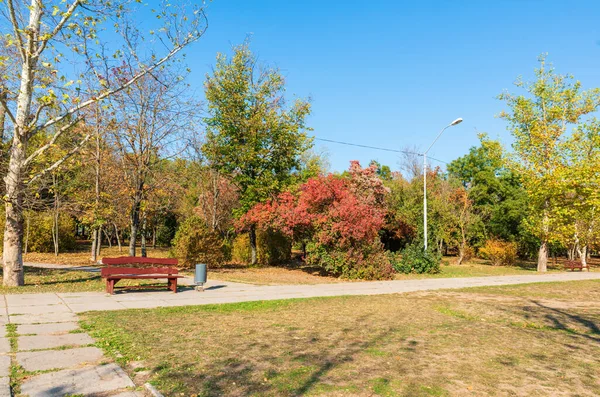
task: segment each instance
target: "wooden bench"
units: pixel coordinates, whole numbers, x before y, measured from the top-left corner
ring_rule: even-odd
[[[178,260],[170,258],[154,258],[132,257],[120,257],[116,258],[103,258],[102,263],[108,266],[101,269],[101,276],[106,279],[106,292],[110,294],[114,294],[115,285],[122,279],[136,279],[140,280],[147,279],[167,279],[167,285],[168,289],[175,293],[177,292],[177,279],[185,276],[178,275],[178,269],[173,267],[156,267],[155,265],[168,265],[170,266],[178,264]],[[150,285],[140,285],[136,286],[131,286],[128,288],[153,288],[156,286]],[[153,265],[152,267],[124,267],[121,265],[140,265],[144,266]]]
[[[569,261],[565,261],[563,265],[565,270],[570,269],[571,271],[578,270],[583,271],[583,269],[587,269],[589,272],[590,266],[588,263],[587,266],[583,266],[580,261],[576,261],[568,260]]]

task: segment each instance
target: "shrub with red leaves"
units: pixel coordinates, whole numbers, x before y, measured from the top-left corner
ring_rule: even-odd
[[[275,199],[255,206],[239,220],[239,229],[245,229],[254,224],[259,229],[272,229],[283,233],[297,241],[309,242],[307,262],[321,266],[333,274],[349,278],[383,279],[391,277],[392,271],[377,234],[384,224],[385,216],[384,200],[387,192],[374,167],[362,168],[358,162],[353,161],[347,177],[331,175],[312,178],[302,185],[296,194],[284,192]]]

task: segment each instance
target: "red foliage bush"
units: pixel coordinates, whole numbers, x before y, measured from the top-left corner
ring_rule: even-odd
[[[270,229],[279,231],[297,241],[310,241],[313,245],[311,263],[321,265],[331,272],[353,278],[388,278],[390,274],[387,269],[390,261],[372,260],[384,252],[378,241],[378,233],[384,224],[385,216],[384,202],[387,191],[382,182],[377,176],[374,167],[361,168],[358,162],[352,162],[348,177],[329,175],[312,178],[302,185],[295,195],[289,192],[282,193],[274,200],[256,205],[240,219],[239,228],[246,229],[253,225],[260,229]],[[359,268],[366,267],[368,263],[378,263],[373,267],[381,271],[362,272]],[[328,266],[325,262],[336,262],[336,266]],[[349,272],[341,268],[345,267],[355,269]]]

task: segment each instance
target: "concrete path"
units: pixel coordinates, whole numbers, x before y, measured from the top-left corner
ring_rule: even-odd
[[[139,291],[132,290],[119,292],[111,296],[101,292],[60,293],[38,294],[6,295],[8,313],[12,314],[20,311],[19,321],[23,324],[28,323],[66,322],[73,321],[76,313],[94,310],[118,310],[134,308],[146,308],[227,303],[251,301],[348,295],[377,295],[429,290],[462,288],[467,287],[508,285],[515,284],[596,279],[600,279],[600,272],[570,272],[541,275],[524,275],[459,278],[441,278],[435,279],[345,283],[306,285],[287,285],[265,286],[226,282],[215,280],[209,281],[204,292],[198,292],[191,288],[181,288],[179,293],[174,294],[167,290]],[[30,305],[27,311],[13,307],[12,302],[21,302],[21,306]]]
[[[163,290],[147,292],[127,291],[110,296],[99,292],[23,294],[6,295],[0,301],[0,310],[5,311],[0,316],[0,397],[11,396],[9,384],[10,365],[20,366],[26,375],[20,383],[20,395],[32,397],[74,395],[92,395],[130,397],[143,395],[121,368],[104,357],[103,352],[94,346],[94,340],[79,328],[77,313],[93,310],[119,310],[131,308],[153,308],[157,307],[211,304],[263,300],[348,295],[372,295],[455,288],[596,279],[600,279],[600,273],[559,273],[561,274],[459,278],[442,278],[438,279],[303,285],[261,286],[211,280],[203,293],[189,287],[176,294]],[[5,327],[10,323],[10,331]]]
[[[13,394],[34,397],[46,397],[70,395],[92,395],[132,397],[145,395],[135,390],[133,382],[121,368],[106,358],[101,350],[94,346],[95,341],[86,333],[79,328],[77,315],[72,312],[56,294],[27,294],[25,295],[6,295],[0,302],[0,307],[5,313],[0,318],[3,336],[0,340],[0,397],[11,396],[9,381],[10,366],[21,367],[20,372],[25,374],[19,382],[18,390],[12,390]],[[9,324],[10,330],[8,333],[5,325]]]

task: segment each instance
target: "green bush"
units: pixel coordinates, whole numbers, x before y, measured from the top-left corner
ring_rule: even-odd
[[[407,274],[412,273],[424,274],[425,273],[439,273],[440,269],[441,255],[431,250],[424,250],[423,246],[419,244],[411,244],[404,249],[400,255],[394,254],[390,254],[394,269],[398,272]]]
[[[257,231],[257,263],[261,265],[277,265],[291,260],[291,252],[292,244],[291,240],[279,232],[269,231]],[[237,236],[233,241],[231,248],[231,261],[237,264],[251,264],[251,247],[248,233],[244,233]]]
[[[196,216],[191,216],[181,223],[176,233],[172,243],[174,254],[180,261],[180,266],[185,267],[192,267],[198,263],[202,263],[212,266],[219,266],[223,264],[225,260],[223,245],[223,240],[219,234],[208,229],[202,219]]]
[[[517,244],[513,242],[508,242],[492,239],[487,241],[484,246],[478,251],[482,257],[491,261],[492,265],[497,266],[501,265],[506,266],[510,266],[515,264],[517,259]]]
[[[339,250],[316,243],[308,243],[306,261],[308,265],[321,267],[332,275],[348,279],[381,280],[393,278],[393,270],[388,255],[383,249],[380,243],[374,243],[371,245],[360,247],[354,247],[344,250]]]
[[[54,252],[53,231],[53,214],[44,212],[45,213],[32,213],[24,215],[29,217],[29,232],[27,232],[27,223],[25,227],[23,239],[23,244],[27,243],[27,252]],[[58,221],[59,251],[65,251],[74,250],[76,247],[75,230],[76,230],[75,222],[71,216],[61,214]]]
[[[267,231],[259,231],[257,234],[257,247],[258,263],[262,265],[274,265],[284,263],[291,260],[291,254],[292,244],[291,240],[281,233],[269,230]]]
[[[251,249],[249,240],[249,236],[247,233],[243,233],[236,236],[233,241],[231,249],[231,261],[236,264],[248,265],[251,261]]]

